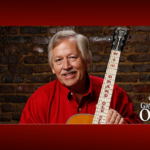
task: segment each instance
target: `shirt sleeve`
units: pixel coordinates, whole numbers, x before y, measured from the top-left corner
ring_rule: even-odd
[[[28,123],[33,124],[31,123],[35,124],[33,123],[39,124],[37,123],[41,124],[46,122],[45,108],[44,110],[43,105],[41,101],[41,100],[39,102],[39,99],[41,99],[40,97],[30,97],[27,102],[25,108],[23,110],[20,121],[20,124],[30,124]]]
[[[129,98],[127,94],[124,90],[116,90],[114,96],[113,94],[113,99],[117,101],[114,101],[114,104],[112,104],[112,108],[118,111],[122,116],[124,118],[125,124],[142,124],[142,122],[139,117],[135,112],[134,114],[133,104]]]

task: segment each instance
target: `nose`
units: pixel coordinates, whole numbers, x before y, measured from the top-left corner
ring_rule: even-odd
[[[70,69],[71,67],[71,65],[68,59],[66,57],[63,61],[63,69],[66,70]]]

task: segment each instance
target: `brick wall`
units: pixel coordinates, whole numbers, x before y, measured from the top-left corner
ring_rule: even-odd
[[[57,78],[52,73],[50,68],[48,64],[47,55],[47,48],[49,39],[59,30],[72,29],[79,33],[86,35],[89,39],[90,43],[90,48],[93,54],[92,63],[89,69],[89,74],[101,77],[104,77],[105,72],[111,49],[109,45],[109,39],[115,27],[109,26],[96,26],[92,27],[80,26],[54,26],[32,27],[4,26],[6,27],[1,26],[0,29],[0,123],[18,123],[23,109],[29,97],[36,89],[45,84]],[[148,98],[150,94],[150,48],[149,50],[150,42],[150,26],[127,26],[130,30],[130,34],[132,37],[129,44],[126,44],[124,50],[121,55],[118,71],[116,79],[116,83],[126,91],[130,97],[134,105],[134,110],[138,115],[141,109],[140,106],[141,102],[149,103]],[[144,123],[150,123],[150,121],[148,121]],[[146,113],[143,114],[147,117]]]

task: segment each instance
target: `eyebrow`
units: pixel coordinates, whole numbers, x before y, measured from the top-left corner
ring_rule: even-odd
[[[78,53],[74,53],[72,54],[68,54],[67,57],[72,55],[79,56],[79,54]],[[57,55],[52,58],[62,57],[64,56],[62,56],[58,54],[59,55]]]

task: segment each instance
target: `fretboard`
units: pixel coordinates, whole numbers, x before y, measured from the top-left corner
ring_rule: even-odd
[[[122,51],[115,50],[111,50],[111,52],[107,67],[104,79],[101,90],[99,97],[98,102],[96,106],[96,109],[93,121],[92,125],[93,124],[106,124],[106,118],[110,105],[112,95],[115,81],[117,71],[118,67],[119,60],[121,52]]]

